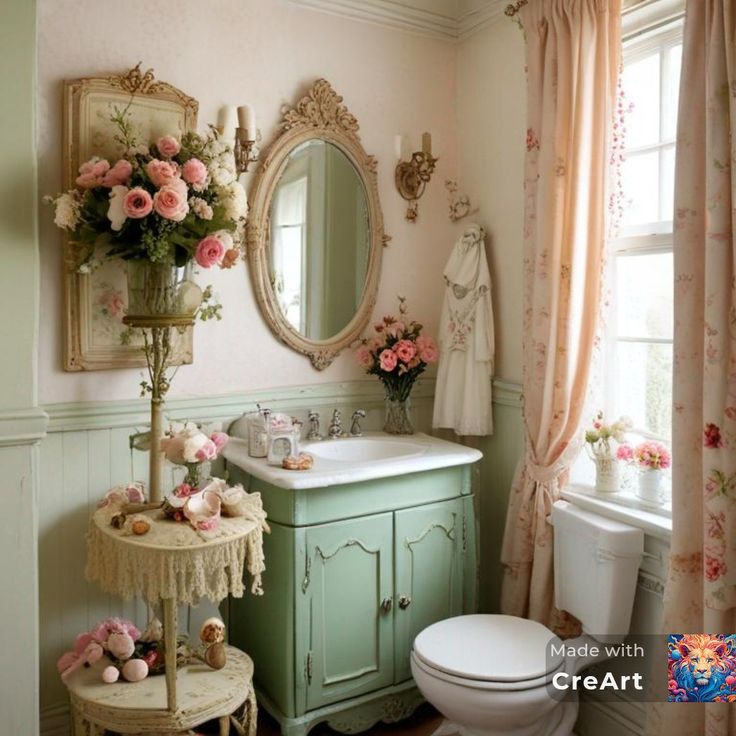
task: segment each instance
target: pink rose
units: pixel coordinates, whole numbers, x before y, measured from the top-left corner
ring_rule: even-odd
[[[374,360],[371,351],[367,345],[362,344],[357,349],[355,353],[355,357],[357,361],[363,368],[368,369],[372,368],[374,364]]]
[[[210,439],[207,439],[196,452],[196,458],[198,462],[203,462],[215,459],[217,456],[218,449],[214,441]]]
[[[132,174],[132,166],[130,162],[124,159],[121,159],[116,162],[114,166],[108,170],[103,179],[102,185],[110,188],[117,185],[123,185],[128,181]]]
[[[403,339],[397,342],[393,347],[393,349],[399,359],[404,363],[408,363],[416,356],[416,346],[411,340]]]
[[[216,431],[211,434],[210,438],[215,445],[218,453],[229,441],[229,436],[223,432]]]
[[[165,185],[153,196],[153,207],[158,214],[163,218],[177,222],[183,220],[189,210],[186,193],[183,194],[180,186],[176,185],[171,186]]]
[[[165,157],[170,158],[177,155],[181,149],[181,145],[175,137],[169,135],[159,138],[156,142],[156,146],[159,152]]]
[[[103,185],[105,176],[110,168],[110,164],[107,160],[94,157],[81,165],[79,169],[79,175],[76,180],[76,184],[81,188],[88,189]]]
[[[197,189],[203,188],[207,181],[208,173],[206,166],[202,161],[196,158],[192,158],[185,162],[182,168],[182,175],[185,181]]]
[[[150,214],[153,208],[153,200],[149,192],[140,187],[135,187],[127,192],[123,200],[123,211],[126,216],[133,219],[140,219]]]
[[[383,371],[390,372],[394,370],[397,364],[398,360],[396,353],[393,350],[385,349],[380,354],[379,359],[380,363],[380,367]]]
[[[195,259],[202,268],[209,268],[221,262],[225,253],[225,247],[221,240],[215,235],[209,235],[200,241],[196,248]]]
[[[182,483],[174,489],[173,494],[176,498],[187,498],[197,493],[198,489],[187,483]]]
[[[727,572],[727,566],[723,560],[706,553],[705,557],[704,570],[706,579],[710,582],[714,582]]]
[[[634,453],[633,449],[630,445],[626,444],[621,444],[617,449],[616,455],[617,459],[626,462],[632,461]]]
[[[426,363],[433,363],[437,361],[439,356],[439,350],[435,342],[431,337],[423,336],[419,336],[416,340],[416,346],[421,360]]]
[[[180,177],[178,166],[174,163],[157,159],[154,159],[146,165],[146,172],[153,184],[159,188],[172,183]]]

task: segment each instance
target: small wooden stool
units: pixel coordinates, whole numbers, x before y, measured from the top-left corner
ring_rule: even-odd
[[[71,700],[72,723],[72,736],[104,736],[106,729],[123,734],[140,734],[166,736],[190,733],[190,730],[212,720],[219,720],[221,736],[229,736],[231,722],[239,736],[255,736],[257,724],[257,706],[252,682],[253,664],[249,656],[234,647],[227,646],[227,664],[220,670],[213,670],[204,664],[194,663],[178,670],[178,703],[175,711],[168,710],[165,677],[151,676],[137,683],[120,682],[113,684],[102,683],[101,672],[109,663],[105,657],[92,667],[79,669],[66,680]],[[234,715],[242,708],[242,715]]]

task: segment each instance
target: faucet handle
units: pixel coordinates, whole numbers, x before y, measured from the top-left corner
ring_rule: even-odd
[[[366,417],[366,411],[362,409],[358,409],[352,413],[352,420],[350,430],[350,435],[354,437],[358,437],[362,436],[362,430],[360,426],[360,420]]]

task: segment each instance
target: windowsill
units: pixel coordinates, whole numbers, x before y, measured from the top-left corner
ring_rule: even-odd
[[[668,542],[670,541],[672,532],[671,509],[669,504],[656,507],[651,507],[637,500],[633,494],[625,493],[598,493],[592,487],[573,482],[561,494],[563,498],[587,510],[626,524],[642,529],[646,534]]]

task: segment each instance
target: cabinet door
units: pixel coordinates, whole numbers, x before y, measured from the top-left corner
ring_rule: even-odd
[[[297,612],[306,643],[306,650],[297,642],[297,647],[305,656],[306,709],[310,710],[392,684],[394,680],[392,599],[393,593],[393,518],[391,512],[306,528],[305,537],[305,574]]]
[[[414,639],[419,632],[434,622],[463,613],[463,565],[464,527],[462,498],[395,512],[395,519],[395,628],[396,644],[395,657],[396,683],[411,678],[409,658]]]

